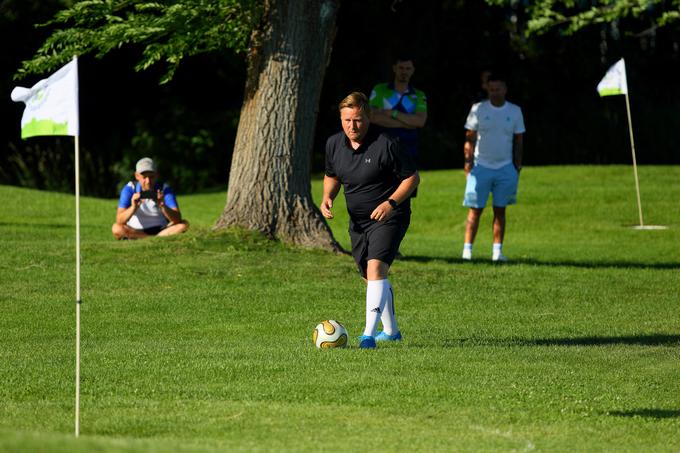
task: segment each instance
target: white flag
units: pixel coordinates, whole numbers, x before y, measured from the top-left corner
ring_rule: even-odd
[[[610,68],[597,86],[597,90],[601,97],[604,96],[624,94],[628,94],[627,79],[624,59],[622,58]]]
[[[21,121],[21,137],[64,135],[79,136],[78,81],[77,59],[75,58],[70,62],[46,79],[41,80],[31,88],[15,87],[11,94],[11,99],[16,102],[24,102],[26,106]]]

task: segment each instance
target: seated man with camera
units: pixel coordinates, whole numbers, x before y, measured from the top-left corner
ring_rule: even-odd
[[[146,157],[139,160],[136,165],[135,178],[137,182],[132,181],[125,185],[121,192],[117,211],[116,220],[112,227],[112,233],[116,239],[139,239],[151,236],[168,236],[186,231],[189,225],[187,221],[183,220],[173,191],[170,186],[157,181],[159,173],[154,162],[151,158]]]

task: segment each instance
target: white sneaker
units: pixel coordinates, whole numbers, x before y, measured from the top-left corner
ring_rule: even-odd
[[[469,249],[464,249],[462,255],[462,259],[465,260],[469,261],[472,260],[472,251]]]
[[[497,253],[492,255],[492,261],[495,262],[507,262],[508,260],[506,256],[501,253]]]

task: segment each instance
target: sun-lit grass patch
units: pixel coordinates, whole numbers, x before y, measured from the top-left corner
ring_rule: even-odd
[[[0,451],[316,451],[323,450],[360,451],[679,451],[680,439],[680,167],[641,167],[640,176],[645,223],[667,225],[666,231],[639,231],[629,228],[638,222],[632,170],[627,166],[526,168],[522,174],[518,205],[509,208],[505,253],[512,261],[504,266],[491,264],[490,212],[484,214],[472,263],[460,262],[465,214],[462,171],[424,172],[410,230],[390,276],[396,291],[396,310],[405,341],[369,351],[357,350],[356,341],[364,322],[364,287],[349,256],[292,248],[243,231],[214,232],[210,229],[225,204],[225,193],[178,196],[192,229],[176,238],[115,242],[110,235],[115,200],[82,199],[82,436],[73,439],[75,337],[74,197],[1,186],[0,265]],[[329,318],[340,320],[350,332],[350,347],[343,350],[316,350],[310,336],[317,322]],[[341,245],[349,246],[343,200],[339,196],[331,226]],[[314,197],[320,199],[320,180],[313,181]]]

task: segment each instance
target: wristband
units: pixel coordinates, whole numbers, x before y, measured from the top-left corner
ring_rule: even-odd
[[[393,209],[396,209],[398,205],[396,201],[390,198],[387,200],[390,205]]]
[[[397,119],[398,111],[396,110],[392,110],[391,114],[391,118],[396,119]]]

